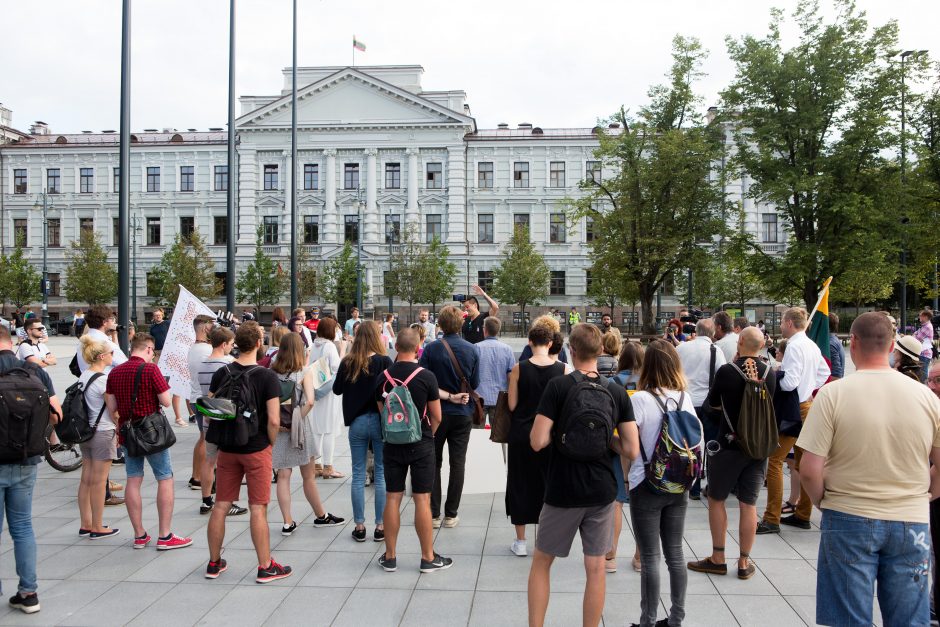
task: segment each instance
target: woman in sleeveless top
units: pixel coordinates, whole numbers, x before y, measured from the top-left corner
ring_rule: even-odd
[[[299,411],[294,411],[291,428],[280,427],[272,454],[273,466],[277,473],[277,500],[283,516],[282,535],[289,536],[298,527],[291,514],[291,499],[290,480],[293,466],[299,466],[303,481],[304,494],[311,506],[316,517],[313,523],[316,528],[340,525],[344,520],[326,511],[320,499],[313,460],[318,456],[310,414],[314,404],[313,376],[311,371],[303,366],[306,361],[303,341],[300,335],[292,332],[281,339],[277,358],[271,367],[281,381],[291,381],[295,383],[294,397],[295,407],[300,407]]]
[[[508,449],[508,470],[505,502],[507,514],[515,527],[516,537],[511,547],[512,552],[519,556],[527,556],[526,535],[526,525],[538,523],[545,492],[544,476],[550,448],[536,453],[531,447],[529,437],[542,393],[549,380],[565,373],[565,364],[558,362],[549,355],[549,347],[553,344],[554,333],[544,326],[535,326],[529,332],[529,345],[532,350],[532,357],[515,365],[509,375],[508,392],[508,402],[512,415],[510,425]]]

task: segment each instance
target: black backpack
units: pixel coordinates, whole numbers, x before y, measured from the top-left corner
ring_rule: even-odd
[[[559,452],[572,460],[583,462],[597,461],[608,455],[613,434],[616,405],[612,394],[608,389],[608,380],[602,376],[591,378],[577,371],[569,375],[576,383],[567,393],[561,412],[554,426],[553,440]]]
[[[45,431],[49,423],[50,415],[49,392],[38,376],[25,367],[25,363],[20,361],[21,365],[0,374],[0,463],[11,464],[25,462],[28,457],[44,454],[46,448]]]
[[[67,388],[65,397],[62,404],[63,414],[62,418],[55,426],[56,433],[62,443],[67,444],[72,444],[85,442],[91,439],[95,433],[105,410],[105,404],[101,409],[93,426],[89,422],[88,405],[84,394],[98,378],[102,377],[105,373],[94,373],[84,385],[81,381],[77,381]]]
[[[237,372],[229,365],[224,367],[226,376],[216,391],[213,396],[217,398],[225,398],[231,400],[235,407],[235,418],[231,420],[210,420],[206,435],[206,441],[222,447],[239,447],[244,446],[259,432],[259,420],[257,410],[257,404],[254,392],[250,384],[249,375],[259,366],[253,366]]]

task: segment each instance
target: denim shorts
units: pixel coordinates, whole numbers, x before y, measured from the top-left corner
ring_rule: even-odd
[[[143,477],[144,473],[143,463],[146,458],[157,481],[171,479],[173,475],[170,452],[169,447],[163,451],[144,457],[135,457],[127,456],[125,463],[126,475],[128,478],[137,477]]]

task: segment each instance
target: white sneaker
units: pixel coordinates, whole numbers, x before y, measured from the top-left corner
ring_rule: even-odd
[[[516,539],[518,540],[514,540],[511,546],[511,552],[517,556],[522,557],[527,556],[527,545],[526,540],[520,540]]]
[[[457,526],[459,522],[459,516],[449,517],[444,517],[443,523],[443,527],[448,528],[453,528]]]
[[[440,517],[433,517],[432,520],[432,528],[437,529],[441,528],[442,522],[442,518]]]

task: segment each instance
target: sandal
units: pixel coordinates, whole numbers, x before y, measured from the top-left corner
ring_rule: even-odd
[[[334,469],[333,465],[326,465],[323,469],[321,476],[325,479],[336,479],[345,478],[345,474],[338,471]]]
[[[746,559],[747,566],[744,568],[739,567],[737,572],[738,578],[744,580],[748,579],[754,575],[756,571],[756,567],[753,562],[749,558],[749,554],[741,553],[740,557]]]
[[[320,478],[323,476],[323,465],[319,463],[315,464],[315,477]]]
[[[789,501],[785,501],[781,509],[781,514],[791,514],[795,513],[796,509],[796,505],[795,505]]]
[[[617,566],[616,557],[612,558],[605,558],[605,569],[607,573],[617,573]]]
[[[632,567],[635,572],[641,572],[642,570],[641,563],[640,559],[634,557],[634,558],[631,559]]]

